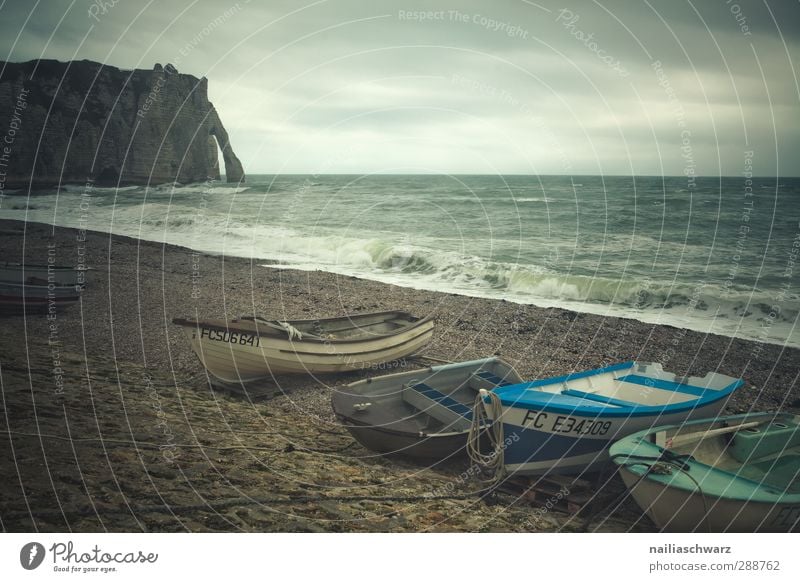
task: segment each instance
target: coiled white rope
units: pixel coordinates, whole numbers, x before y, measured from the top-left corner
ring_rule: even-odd
[[[482,388],[475,400],[473,408],[473,416],[468,436],[467,447],[468,454],[473,463],[481,469],[483,473],[490,476],[488,480],[492,485],[502,480],[505,472],[504,461],[504,435],[502,419],[502,406],[499,396]],[[481,452],[481,438],[483,434],[487,435],[491,448],[488,454]],[[488,398],[488,403],[484,403],[484,398]]]
[[[288,335],[288,339],[291,341],[295,339],[302,340],[303,334],[296,328],[287,322],[278,321],[278,324],[286,331]]]

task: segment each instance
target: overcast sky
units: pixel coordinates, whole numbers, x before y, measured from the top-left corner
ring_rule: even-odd
[[[542,1],[409,1],[347,0],[234,2],[201,0],[139,1],[127,0],[5,2],[0,5],[0,59],[20,61],[36,58],[90,59],[125,68],[151,68],[156,63],[173,63],[181,72],[209,78],[209,93],[248,173],[463,173],[737,175],[744,171],[746,152],[752,151],[756,175],[800,176],[800,2],[696,1],[665,0],[637,2]]]

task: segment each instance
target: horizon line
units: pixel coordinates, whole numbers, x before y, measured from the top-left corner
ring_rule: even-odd
[[[245,172],[245,176],[342,176],[470,176],[493,177],[512,176],[549,177],[555,176],[560,177],[625,177],[682,178],[687,180],[691,177],[680,174],[676,175],[668,174],[584,174],[580,173],[570,174],[547,173],[537,174],[518,173],[514,172],[508,173],[469,173],[465,172],[439,173],[414,173],[410,172],[388,173],[366,172],[328,172],[324,173],[304,172]],[[738,174],[736,175],[696,175],[691,178],[738,178],[751,179],[756,178],[799,179],[800,175],[792,176],[758,175],[746,176]],[[228,176],[221,174],[221,178]]]

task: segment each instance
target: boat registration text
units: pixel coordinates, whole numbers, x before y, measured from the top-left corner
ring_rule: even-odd
[[[523,428],[534,428],[548,432],[578,435],[591,435],[602,436],[607,434],[612,425],[612,421],[607,421],[596,419],[591,419],[577,418],[570,416],[550,414],[540,411],[532,410],[528,410],[524,416],[522,424]]]
[[[260,347],[259,337],[256,335],[231,331],[226,331],[217,329],[203,328],[202,327],[200,337],[210,339],[208,340],[241,345],[248,345],[254,347]]]

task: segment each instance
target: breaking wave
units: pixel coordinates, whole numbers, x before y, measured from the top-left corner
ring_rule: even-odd
[[[625,317],[693,329],[800,346],[800,335],[793,329],[800,312],[800,300],[795,287],[782,287],[797,258],[787,252],[797,234],[796,205],[776,212],[776,222],[751,231],[773,233],[771,255],[761,251],[754,234],[741,241],[741,208],[718,208],[725,200],[710,188],[705,196],[695,192],[694,208],[710,204],[712,210],[670,214],[671,220],[665,222],[663,205],[686,202],[676,186],[670,199],[656,186],[648,196],[638,192],[635,206],[626,196],[583,179],[587,187],[553,179],[541,186],[519,177],[519,184],[487,186],[483,176],[450,188],[428,177],[390,178],[353,185],[348,177],[310,181],[300,176],[249,182],[247,186],[221,183],[170,184],[148,187],[94,188],[90,201],[83,200],[84,185],[65,186],[58,192],[38,192],[35,205],[9,199],[0,216],[114,233],[211,252],[262,260],[273,267],[328,271],[412,287]],[[784,218],[783,232],[774,225]]]

